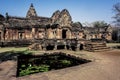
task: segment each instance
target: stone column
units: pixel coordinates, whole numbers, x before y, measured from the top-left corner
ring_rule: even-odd
[[[41,44],[37,45],[39,46],[39,50],[42,50],[42,48]]]
[[[43,46],[43,50],[46,51],[46,46]]]
[[[32,38],[35,38],[35,28],[32,28]]]
[[[55,50],[57,50],[57,44],[55,44],[54,49]]]
[[[64,49],[67,50],[66,43],[66,39],[64,42]]]
[[[76,51],[79,51],[80,45],[81,44],[77,44]]]
[[[62,39],[62,29],[59,29],[59,37],[60,35],[59,39]]]
[[[0,34],[1,40],[4,40],[4,34],[1,30],[1,36]]]
[[[70,30],[67,30],[66,35],[67,35],[67,39],[71,39],[71,34]]]
[[[67,50],[67,46],[65,44],[64,49]]]

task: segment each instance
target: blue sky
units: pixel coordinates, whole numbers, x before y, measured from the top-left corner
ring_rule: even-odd
[[[118,2],[120,2],[119,0],[0,0],[0,14],[5,15],[6,12],[10,13],[8,14],[14,16],[18,16],[25,17],[31,3],[33,3],[34,6],[36,10],[38,15],[40,16],[51,17],[54,11],[55,12],[56,10],[60,10],[60,11],[65,8],[68,9],[68,10],[70,13],[74,22],[80,21],[82,23],[86,22],[90,23],[96,21],[103,20],[109,23],[110,23],[114,20],[110,17],[114,16],[114,12],[112,11],[113,5],[117,3]]]

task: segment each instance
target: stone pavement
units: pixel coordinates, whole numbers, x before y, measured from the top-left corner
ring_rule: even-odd
[[[69,52],[72,54],[72,53],[76,55],[83,56],[85,58],[87,58],[92,60],[94,61],[86,64],[83,64],[78,66],[67,68],[64,69],[51,71],[42,73],[38,73],[22,77],[17,78],[15,77],[16,75],[16,63],[17,65],[16,61],[8,60],[10,61],[5,61],[0,64],[0,80],[120,80],[120,50],[110,50],[112,51],[100,52],[91,52],[81,51],[77,52],[73,51]],[[64,50],[63,52],[65,52]]]

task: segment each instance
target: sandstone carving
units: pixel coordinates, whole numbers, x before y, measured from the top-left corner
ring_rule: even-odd
[[[42,46],[38,43],[35,43],[31,45],[28,47],[28,50],[42,50]]]
[[[67,9],[65,9],[61,11],[60,15],[58,20],[60,25],[63,26],[70,26],[72,22],[72,19]]]
[[[70,28],[72,21],[72,19],[67,9],[63,9],[61,12],[58,10],[55,12],[53,14],[51,18],[52,19],[52,23],[57,24],[59,24],[61,26],[69,26]]]
[[[33,5],[32,3],[28,11],[26,16],[27,18],[36,17],[37,15],[37,14]]]
[[[58,24],[60,23],[56,21],[58,20],[60,15],[60,11],[58,10],[54,12],[51,18],[52,19],[52,23],[54,24]]]

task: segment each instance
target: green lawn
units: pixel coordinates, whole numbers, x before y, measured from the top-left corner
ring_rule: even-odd
[[[2,47],[4,48],[0,48],[0,54],[1,52],[12,51],[23,51],[27,50],[27,47]]]
[[[11,51],[17,52],[24,51],[35,53],[44,52],[44,51],[37,50],[39,51],[33,50],[28,50],[28,47],[2,47],[4,48],[0,48],[0,53]]]

